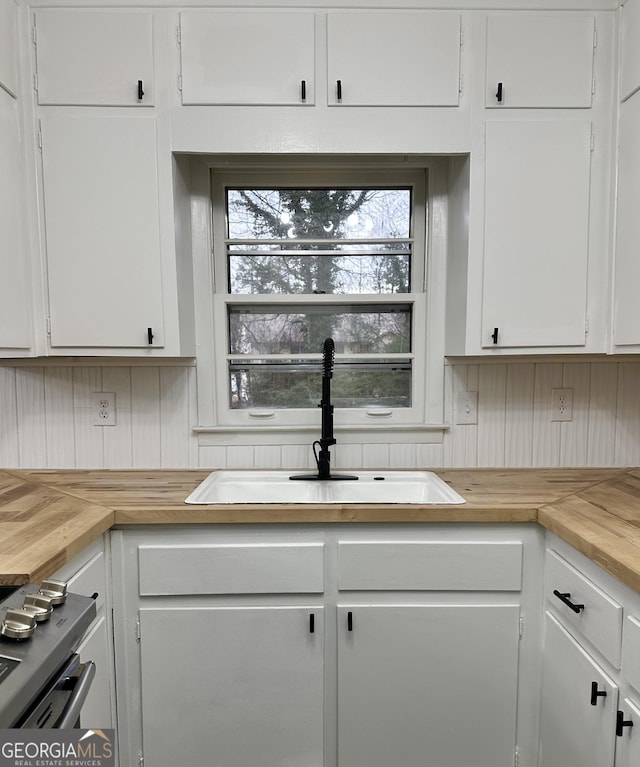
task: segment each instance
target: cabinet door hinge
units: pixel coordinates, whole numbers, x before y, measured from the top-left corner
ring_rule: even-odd
[[[595,74],[592,78],[592,85],[591,94],[594,95],[596,94],[596,79]]]
[[[464,75],[460,74],[459,79],[459,94],[462,94],[463,90],[463,76]]]
[[[34,73],[33,78],[33,88],[36,93],[38,92],[38,74],[36,73]]]
[[[142,751],[139,751],[138,754],[138,767],[144,767],[144,756]]]
[[[585,337],[589,335],[590,331],[590,319],[588,315],[585,318]]]
[[[464,43],[464,33],[462,27],[460,29],[460,47],[462,50]]]
[[[46,334],[49,339],[51,338],[51,319],[50,317],[46,317],[46,323],[45,321],[46,327]]]
[[[179,74],[177,76],[177,89],[180,94],[182,91],[182,76],[183,75]]]
[[[176,27],[176,41],[179,48],[181,45],[181,26],[178,24]]]
[[[525,627],[525,621],[524,616],[520,616],[519,619],[519,638],[522,639],[524,633]]]
[[[35,47],[37,44],[37,37],[36,20],[35,13],[33,17],[32,30],[32,43]]]
[[[593,49],[597,48],[598,42],[598,31],[596,26],[594,26],[593,41]]]
[[[520,750],[519,746],[515,746],[514,757],[514,767],[519,767],[520,755]]]
[[[137,617],[135,623],[135,632],[136,642],[139,643],[141,642],[141,635],[140,622],[139,617]]]
[[[590,138],[590,151],[593,153],[595,150],[595,136],[592,132]]]

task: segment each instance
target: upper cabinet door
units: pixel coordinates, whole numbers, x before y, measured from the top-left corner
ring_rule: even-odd
[[[231,11],[204,10],[181,12],[180,17],[182,103],[187,105],[313,105],[315,97],[315,16],[311,12]]]
[[[387,106],[459,106],[460,77],[461,18],[459,14],[424,11],[365,11],[343,12],[337,11],[328,13],[328,104]]]
[[[627,0],[622,7],[621,36],[621,62],[620,85],[620,97],[622,101],[640,87],[640,0]]]
[[[102,105],[121,106],[154,105],[152,12],[49,9],[37,11],[35,24],[38,103],[42,105]]]
[[[17,7],[14,0],[0,0],[0,85],[13,96],[17,96]]]
[[[0,88],[0,192],[0,349],[27,349],[31,346],[30,302],[28,296],[28,256],[25,242],[24,199],[23,195],[24,173],[19,125],[18,102],[7,93]]]
[[[593,56],[595,33],[594,17],[589,15],[567,16],[559,14],[515,14],[488,16],[487,28],[486,107],[589,108],[592,103],[593,75]]]
[[[585,340],[589,231],[590,172],[591,164],[590,138],[591,126],[588,121],[496,121],[487,123],[482,345],[486,347],[584,346]]]
[[[52,347],[162,347],[164,343],[155,121],[144,116],[105,117],[93,116],[44,117],[41,124],[44,202],[49,302]]]

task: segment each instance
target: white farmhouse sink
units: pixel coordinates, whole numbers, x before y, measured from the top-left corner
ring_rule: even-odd
[[[244,470],[230,471],[223,470],[211,473],[184,502],[191,504],[352,504],[360,503],[389,504],[463,504],[465,500],[432,471],[357,471],[358,480],[337,481],[289,480],[295,471]]]

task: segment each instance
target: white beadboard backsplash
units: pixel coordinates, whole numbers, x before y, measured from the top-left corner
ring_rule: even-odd
[[[345,444],[343,440],[334,450],[335,467],[372,468],[591,466],[640,465],[640,361],[549,361],[459,362],[445,366],[445,422],[451,424],[441,444]],[[197,424],[196,371],[193,366],[98,366],[30,365],[0,367],[0,468],[292,468],[309,466],[310,446],[286,443],[286,438],[274,440],[274,445],[229,445],[201,446],[191,428]],[[478,423],[473,425],[457,425],[453,404],[457,390],[478,392]],[[102,391],[116,393],[116,426],[95,426],[92,393]],[[569,422],[551,422],[550,392],[552,388],[573,388],[573,419]]]

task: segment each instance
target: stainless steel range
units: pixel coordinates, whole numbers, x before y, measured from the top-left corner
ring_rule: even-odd
[[[0,602],[0,728],[54,728],[79,726],[80,710],[88,692],[95,673],[95,665],[90,661],[82,663],[75,651],[96,614],[95,596],[87,597],[67,592],[66,584],[56,580],[48,580],[39,585],[31,584],[18,588]]]

